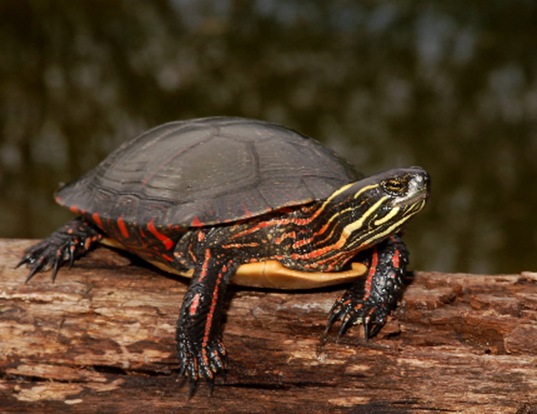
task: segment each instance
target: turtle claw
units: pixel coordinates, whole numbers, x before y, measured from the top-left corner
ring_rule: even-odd
[[[336,321],[341,321],[341,325],[337,335],[338,339],[344,335],[348,329],[355,325],[361,324],[364,328],[364,338],[367,340],[377,335],[385,324],[389,311],[383,303],[376,304],[350,298],[346,294],[337,300],[332,308],[328,322],[326,332],[328,332]]]
[[[188,380],[188,386],[187,399],[190,399],[195,395],[199,381],[197,380],[190,380],[192,379]],[[208,380],[206,381],[208,388],[208,395],[211,396],[213,395],[214,387],[214,380]]]
[[[24,255],[15,268],[26,265],[31,269],[25,281],[27,283],[38,273],[51,270],[52,282],[55,282],[59,269],[67,262],[70,268],[76,259],[85,254],[93,244],[101,239],[102,235],[89,223],[80,218],[77,218],[55,232],[49,237],[26,250]]]
[[[30,271],[25,280],[25,283],[28,283],[37,273],[42,272],[48,270],[51,266],[52,261],[52,268],[54,273],[57,272],[58,265],[57,264],[57,260],[55,260],[49,256],[43,255],[41,247],[42,242],[32,247],[26,251],[26,254],[21,260],[14,268],[18,268],[23,265],[27,265],[30,269]],[[53,277],[54,280],[54,274]]]
[[[351,318],[348,318],[344,319],[341,325],[337,335],[338,339],[342,337],[353,324]],[[365,339],[368,339],[367,334],[365,335]]]
[[[209,396],[212,396],[213,395],[214,387],[214,380],[211,380],[207,382],[207,383],[209,390]]]
[[[209,395],[212,395],[214,387],[214,380],[217,375],[222,375],[225,381],[225,367],[226,353],[222,343],[218,340],[204,346],[197,346],[190,342],[183,334],[178,334],[178,355],[180,362],[180,366],[179,375],[188,377],[189,383],[188,398],[192,397],[196,390],[199,379],[207,383],[209,390]]]
[[[388,315],[396,308],[397,301],[402,292],[408,257],[408,253],[404,244],[398,236],[392,236],[373,248],[369,261],[376,264],[370,268],[365,280],[360,278],[335,302],[330,312],[327,330],[337,321],[341,321],[341,326],[338,333],[338,339],[353,325],[363,324],[365,340],[377,335],[386,323]]]
[[[32,266],[31,265],[31,269],[28,275],[25,280],[25,283],[27,283],[38,273],[42,271],[44,271],[44,264],[45,260],[43,259],[36,263]]]
[[[52,281],[55,281],[59,269],[65,261],[69,259],[68,246],[58,245],[57,240],[52,236],[49,238],[44,240],[27,250],[24,257],[17,266],[18,267],[24,264],[28,265],[30,267],[30,271],[25,281],[27,284],[37,273],[51,270]]]
[[[61,265],[61,260],[55,260],[52,269],[52,282],[54,283],[56,279],[58,271]]]
[[[197,384],[197,381],[193,380],[190,380],[189,382],[188,399],[192,398],[195,392]]]

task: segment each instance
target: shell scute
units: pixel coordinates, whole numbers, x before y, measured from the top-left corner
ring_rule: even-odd
[[[360,177],[348,163],[314,140],[284,127],[264,122],[238,118],[203,118],[195,120],[174,122],[159,126],[123,144],[94,169],[77,181],[60,189],[56,196],[57,202],[68,207],[75,206],[89,214],[98,213],[102,219],[117,219],[120,215],[126,223],[147,223],[151,221],[160,226],[177,225],[184,227],[216,224],[254,217],[280,208],[299,205],[328,197],[337,188]]]

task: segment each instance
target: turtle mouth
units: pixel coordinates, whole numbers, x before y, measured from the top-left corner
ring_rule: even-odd
[[[406,195],[394,201],[394,205],[401,207],[407,207],[415,205],[419,205],[419,210],[423,207],[430,194],[430,177],[426,172],[422,170],[419,174],[417,174],[412,178],[408,184],[408,190]]]
[[[406,207],[419,204],[422,202],[424,203],[428,199],[429,193],[428,189],[424,188],[415,193],[407,196],[394,202],[394,206],[402,207]]]

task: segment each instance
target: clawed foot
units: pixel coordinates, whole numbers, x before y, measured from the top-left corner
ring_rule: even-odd
[[[221,342],[216,340],[206,345],[197,345],[193,343],[183,334],[179,332],[178,337],[178,356],[180,363],[180,376],[186,376],[189,380],[189,397],[193,395],[197,384],[199,380],[207,381],[211,395],[214,385],[215,375],[220,374],[225,377],[226,350]]]
[[[341,321],[341,326],[338,332],[338,337],[341,337],[352,325],[362,324],[364,328],[364,336],[366,340],[377,335],[385,324],[388,315],[391,310],[386,303],[358,299],[353,298],[348,292],[337,300],[331,310],[326,332],[327,333],[336,321]]]
[[[399,236],[392,236],[373,248],[368,259],[369,271],[365,278],[357,281],[337,300],[331,309],[326,333],[336,321],[341,321],[341,326],[338,333],[338,337],[342,336],[352,325],[362,324],[364,328],[364,335],[366,340],[377,335],[385,324],[388,316],[396,307],[404,286],[404,278],[408,261],[408,251]]]
[[[26,283],[33,278],[36,273],[47,271],[52,269],[52,280],[55,281],[59,269],[62,264],[69,261],[69,267],[71,267],[75,258],[76,244],[57,245],[47,240],[44,240],[25,251],[25,255],[16,267],[26,264],[31,269],[26,279]]]
[[[49,237],[26,250],[23,257],[16,267],[26,265],[31,269],[25,281],[27,282],[32,279],[37,273],[47,271],[52,269],[52,281],[55,281],[59,268],[67,262],[70,268],[75,260],[87,252],[91,246],[93,244],[101,239],[103,236],[83,220],[75,219],[54,233]]]

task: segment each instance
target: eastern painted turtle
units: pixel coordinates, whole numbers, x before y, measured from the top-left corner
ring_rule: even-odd
[[[346,162],[316,141],[284,127],[260,121],[238,118],[215,117],[168,123],[155,128],[123,144],[92,171],[58,191],[55,200],[78,216],[46,239],[27,250],[20,263],[30,266],[29,281],[36,273],[52,269],[53,281],[59,268],[82,256],[97,242],[108,243],[127,250],[164,270],[192,278],[181,308],[177,331],[178,355],[182,374],[190,379],[191,389],[200,378],[212,385],[215,375],[224,370],[226,352],[222,343],[221,320],[224,295],[229,282],[275,288],[310,288],[354,280],[349,290],[337,299],[330,312],[327,331],[335,321],[341,321],[340,336],[353,324],[363,324],[366,338],[376,335],[385,323],[387,315],[396,307],[408,261],[408,252],[398,233],[405,222],[421,210],[428,197],[430,179],[420,166],[393,170],[364,178]]]

